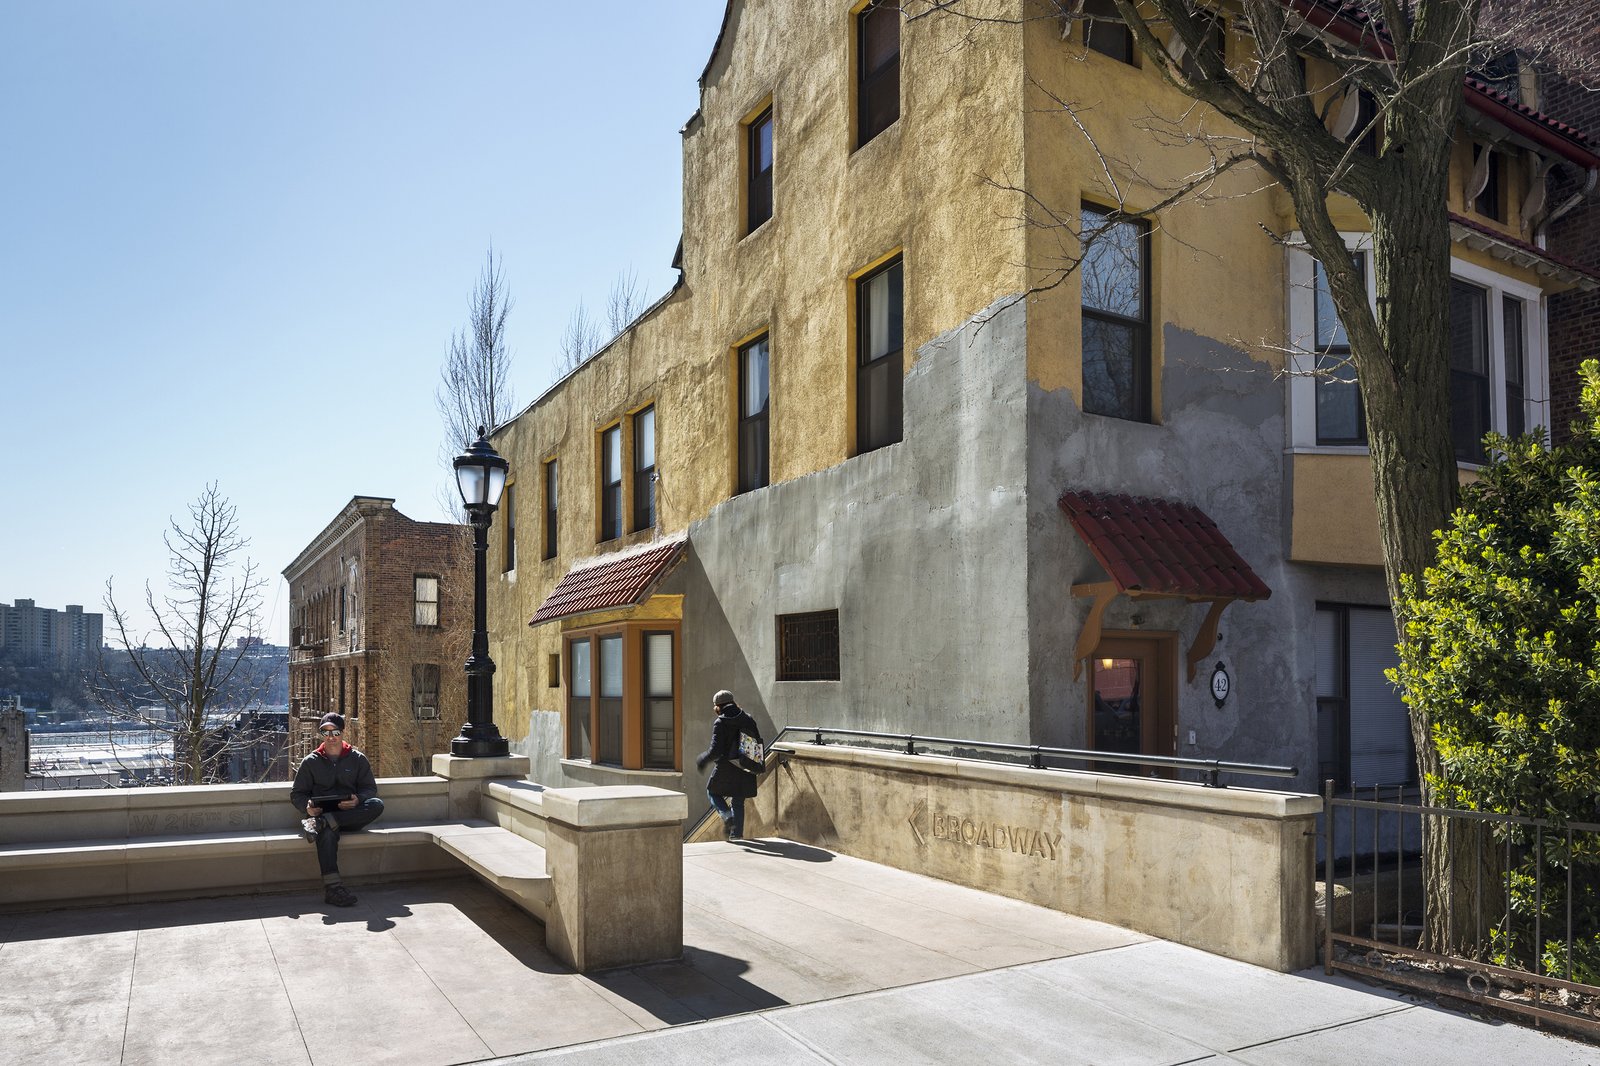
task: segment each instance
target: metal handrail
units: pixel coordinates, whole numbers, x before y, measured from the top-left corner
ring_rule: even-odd
[[[1031,754],[1031,768],[1068,772],[1067,768],[1044,765],[1044,757],[1063,758],[1076,761],[1197,770],[1207,777],[1202,783],[1205,787],[1222,788],[1219,778],[1222,773],[1289,778],[1297,776],[1299,771],[1294,767],[1158,756],[1148,756],[997,742],[990,742],[813,726],[784,726],[767,745],[767,763],[769,767],[775,756],[774,747],[790,734],[809,734],[816,745],[826,746],[824,735],[845,736],[887,740],[902,744],[907,754],[918,755],[917,743],[966,747],[983,751],[1008,751]],[[685,832],[685,839],[693,835],[715,811],[709,810]]]
[[[1296,767],[1233,762],[1222,760],[1118,753],[999,742],[992,742],[814,726],[785,726],[771,743],[776,744],[790,733],[811,734],[816,745],[825,746],[824,735],[863,737],[904,743],[906,754],[918,755],[917,744],[967,747],[983,751],[1006,751],[1030,754],[1032,768],[1061,770],[1065,768],[1044,765],[1044,757],[1068,759],[1081,762],[1109,763],[1164,769],[1194,770],[1205,775],[1205,787],[1224,787],[1219,780],[1221,773],[1287,778],[1299,776]]]

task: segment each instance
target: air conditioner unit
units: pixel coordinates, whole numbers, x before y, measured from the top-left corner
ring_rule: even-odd
[[[427,720],[437,719],[439,716],[437,707],[431,706],[421,706],[417,708],[417,718]]]

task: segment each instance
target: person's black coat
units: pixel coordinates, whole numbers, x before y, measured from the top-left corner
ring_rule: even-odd
[[[696,767],[703,770],[707,762],[716,761],[707,791],[717,796],[752,798],[757,794],[758,776],[739,767],[735,757],[741,732],[750,732],[759,738],[761,734],[753,718],[734,703],[723,705],[714,722],[710,747],[697,758]]]

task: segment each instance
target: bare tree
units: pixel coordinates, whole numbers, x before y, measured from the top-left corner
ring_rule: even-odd
[[[434,399],[446,431],[440,447],[441,462],[447,471],[453,471],[452,462],[476,440],[479,426],[492,430],[512,415],[515,402],[511,379],[512,357],[505,343],[505,325],[513,303],[506,287],[502,265],[491,246],[470,298],[467,327],[452,336]],[[452,472],[449,486],[441,490],[440,498],[459,522],[466,518],[456,491]]]
[[[1464,100],[1464,79],[1471,66],[1513,48],[1539,51],[1546,62],[1571,61],[1580,53],[1562,44],[1560,29],[1582,10],[1582,0],[1532,4],[1522,0],[1242,0],[1227,12],[1250,45],[1231,64],[1222,42],[1221,12],[1195,0],[1112,0],[1149,70],[1194,102],[1176,114],[1150,113],[1142,123],[1153,149],[1204,150],[1209,164],[1164,187],[1152,187],[1135,162],[1115,159],[1096,145],[1093,112],[1038,84],[1030,86],[1068,118],[1067,128],[1086,141],[1103,193],[1118,202],[1108,222],[1157,214],[1180,202],[1212,195],[1225,171],[1252,170],[1289,195],[1304,246],[1322,265],[1349,347],[1366,422],[1388,590],[1402,640],[1408,637],[1402,586],[1419,578],[1434,557],[1432,537],[1456,507],[1458,479],[1449,405],[1450,226],[1447,182]],[[1439,951],[1464,939],[1457,933],[1475,917],[1471,858],[1442,832],[1427,836],[1425,874],[1433,900],[1454,889],[1454,908],[1431,907],[1428,943]],[[1069,251],[1055,264],[1031,264],[1043,275],[1035,290],[1061,283],[1107,228],[1078,219],[1078,206],[1027,202],[1028,224],[1058,229]],[[1336,224],[1329,200],[1349,196],[1369,220],[1377,289],[1374,302]],[[1411,700],[1411,727],[1427,804],[1443,774],[1427,712]],[[906,0],[906,18],[956,17],[972,23],[1016,22],[968,0]],[[1027,0],[1027,17],[1086,20],[1083,0]],[[1595,71],[1567,66],[1565,73],[1589,81]],[[1136,188],[1138,209],[1130,207],[1124,193]]]
[[[635,271],[631,267],[614,280],[607,299],[604,325],[590,316],[584,303],[580,300],[560,338],[558,356],[555,366],[555,378],[559,380],[569,374],[632,324],[647,306],[643,290]]]
[[[607,306],[607,324],[613,336],[621,334],[646,307],[644,293],[634,269],[630,267],[616,278],[608,295]]]
[[[134,614],[118,604],[109,578],[103,602],[131,671],[116,671],[103,664],[91,679],[92,699],[115,721],[133,723],[172,740],[174,783],[199,784],[213,781],[218,765],[258,740],[253,722],[273,675],[259,668],[262,592],[266,583],[243,552],[249,543],[240,531],[235,508],[213,482],[190,505],[187,525],[174,518],[163,537],[169,556],[166,590],[160,594],[146,581],[143,610],[153,630],[137,633]]]

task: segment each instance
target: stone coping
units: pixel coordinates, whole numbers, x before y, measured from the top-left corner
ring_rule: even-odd
[[[544,790],[540,797],[543,816],[549,821],[580,829],[625,829],[668,824],[680,826],[688,814],[687,798],[683,793],[649,786],[616,785]],[[503,794],[491,787],[491,794],[499,797]]]
[[[1216,788],[1164,779],[1070,770],[1045,770],[929,754],[910,755],[902,752],[786,741],[773,745],[775,751],[789,751],[808,760],[915,773],[923,775],[1164,806],[1271,819],[1288,819],[1320,814],[1323,800],[1317,795],[1239,787]]]
[[[100,789],[58,789],[0,793],[0,815],[45,814],[55,811],[110,811],[146,808],[209,808],[251,806],[266,803],[280,803],[288,807],[291,784],[287,782]],[[379,794],[382,798],[442,795],[448,783],[436,776],[381,778]]]

